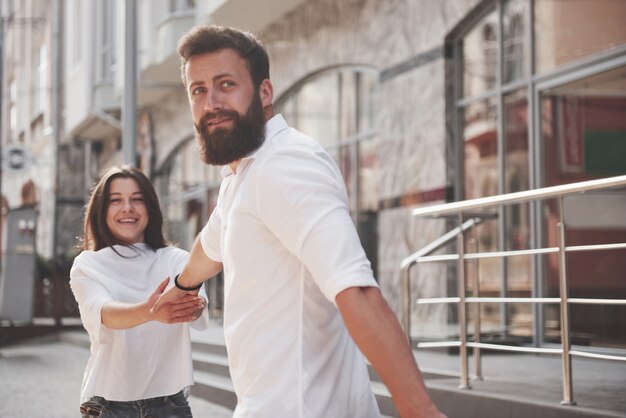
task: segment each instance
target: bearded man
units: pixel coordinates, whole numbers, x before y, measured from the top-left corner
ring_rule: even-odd
[[[289,127],[281,115],[276,115],[272,107],[273,89],[269,76],[269,58],[262,44],[252,34],[232,28],[203,26],[192,29],[179,43],[183,77],[196,129],[201,158],[208,164],[222,165],[223,179],[216,208],[194,244],[189,263],[175,279],[175,286],[160,297],[153,309],[158,310],[163,303],[197,291],[205,279],[224,271],[225,290],[224,329],[231,375],[238,401],[234,417],[311,418],[378,418],[380,413],[370,386],[364,353],[388,387],[401,417],[444,417],[430,400],[411,350],[396,318],[382,296],[349,215],[345,185],[335,161],[316,141]]]

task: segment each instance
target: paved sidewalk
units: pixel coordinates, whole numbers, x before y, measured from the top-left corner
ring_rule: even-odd
[[[79,345],[59,341],[57,337],[46,337],[0,348],[0,417],[9,418],[65,418],[78,417],[79,394],[83,371],[89,355],[89,350]],[[190,397],[190,404],[195,417],[232,418],[232,411],[196,397]]]

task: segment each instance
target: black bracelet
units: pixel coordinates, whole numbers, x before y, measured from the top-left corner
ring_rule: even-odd
[[[181,274],[177,274],[175,277],[174,282],[175,286],[179,289],[185,291],[194,291],[198,290],[202,287],[203,283],[200,283],[199,285],[191,287],[186,287],[179,284],[178,279],[180,275]]]

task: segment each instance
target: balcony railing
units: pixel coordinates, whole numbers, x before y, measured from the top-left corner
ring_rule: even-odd
[[[410,318],[413,305],[441,303],[458,304],[459,339],[455,341],[423,342],[417,344],[417,348],[460,347],[460,387],[469,389],[468,362],[468,348],[473,348],[476,376],[481,376],[481,349],[543,354],[561,355],[562,359],[563,404],[574,405],[572,385],[572,356],[613,361],[626,361],[626,356],[605,354],[588,350],[572,350],[569,320],[569,306],[573,304],[626,305],[626,299],[568,298],[567,254],[576,252],[626,249],[626,243],[566,246],[565,242],[564,197],[574,194],[626,186],[626,176],[614,177],[513,193],[414,209],[413,216],[456,217],[459,226],[444,235],[419,251],[404,259],[401,266],[402,276],[403,324],[407,337],[412,340]],[[520,203],[540,201],[548,199],[558,199],[557,246],[524,250],[465,253],[465,234],[479,224],[484,213],[479,216],[474,212]],[[559,297],[480,297],[477,276],[471,297],[466,295],[466,261],[483,259],[545,254],[558,253]],[[502,303],[559,304],[561,326],[560,333],[561,343],[560,348],[536,347],[524,347],[480,342],[480,319],[479,308],[481,303]],[[457,261],[458,297],[418,298],[411,294],[410,279],[410,269],[419,263]],[[467,330],[468,326],[467,315],[468,304],[474,308],[474,341],[468,341]],[[433,252],[454,240],[457,241],[457,254],[429,255]]]

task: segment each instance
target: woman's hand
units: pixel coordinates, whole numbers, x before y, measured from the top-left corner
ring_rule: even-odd
[[[159,298],[163,293],[169,282],[169,277],[162,281],[159,285],[146,301],[145,306],[151,321],[154,320],[164,323],[172,324],[170,323],[190,322],[196,320],[202,313],[207,303],[204,298],[194,293],[188,293],[177,299],[166,302],[156,311],[151,309]]]

